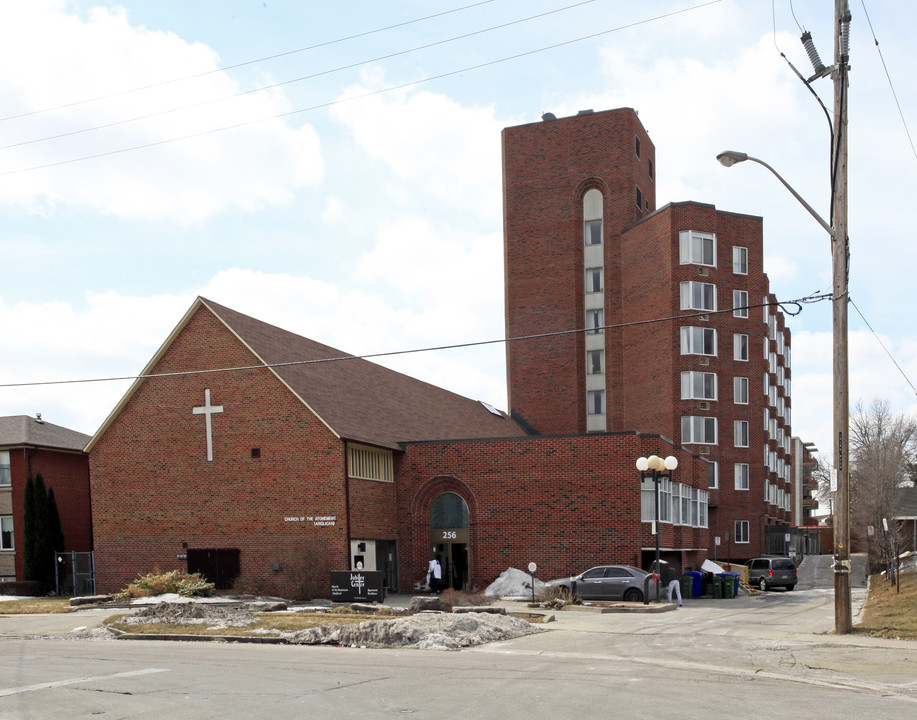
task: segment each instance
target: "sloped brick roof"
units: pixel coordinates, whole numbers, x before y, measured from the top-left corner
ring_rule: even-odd
[[[235,333],[266,364],[299,363],[272,369],[329,427],[344,439],[395,448],[399,442],[524,436],[525,430],[506,414],[495,415],[478,402],[263,322],[202,298],[201,302]]]
[[[0,447],[28,446],[81,451],[90,439],[90,436],[76,431],[28,416],[22,415],[0,417]]]

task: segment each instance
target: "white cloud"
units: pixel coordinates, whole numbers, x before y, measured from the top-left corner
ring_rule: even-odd
[[[501,211],[500,132],[503,126],[494,116],[494,107],[465,107],[447,96],[426,92],[396,91],[335,105],[331,116],[345,125],[353,134],[354,139],[369,156],[383,160],[397,179],[415,186],[451,207],[461,207],[485,220],[499,219]],[[385,87],[384,77],[365,74],[360,85],[345,89],[341,98],[358,96]],[[416,195],[412,193],[408,196],[417,205]]]
[[[28,2],[5,7],[0,32],[0,92],[6,99],[5,116],[24,115],[0,124],[0,147],[106,125],[115,126],[4,150],[4,169],[20,170],[103,153],[115,153],[99,159],[0,176],[0,203],[34,212],[52,213],[58,206],[75,206],[125,218],[196,223],[230,208],[254,209],[291,202],[298,187],[321,180],[323,172],[318,136],[308,124],[294,129],[280,120],[269,120],[222,132],[208,131],[275,116],[289,108],[281,93],[262,92],[122,124],[124,120],[226,97],[244,89],[218,69],[220,59],[208,46],[184,41],[173,34],[131,25],[124,9],[93,8],[85,20],[69,13],[69,5],[62,2]],[[80,101],[149,85],[156,87],[86,103]],[[194,75],[196,79],[175,83],[165,81]],[[121,154],[120,150],[137,146],[154,146]],[[193,139],[165,142],[174,138],[201,134]]]

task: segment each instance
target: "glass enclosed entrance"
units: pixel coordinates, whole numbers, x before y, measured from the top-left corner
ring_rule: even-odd
[[[430,540],[432,547],[432,556],[439,558],[442,569],[442,587],[455,589],[467,592],[470,586],[469,537],[469,529],[468,506],[460,496],[454,493],[443,493],[432,502],[430,513]]]

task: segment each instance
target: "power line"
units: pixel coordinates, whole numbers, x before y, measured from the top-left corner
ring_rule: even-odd
[[[917,152],[905,118],[893,83],[880,46],[875,34],[868,12],[865,5],[865,0],[861,0],[868,24],[887,79],[905,131],[915,159],[917,159]]]
[[[0,151],[78,135],[149,119],[250,95],[325,76],[371,63],[382,61],[443,45],[544,17],[576,8],[596,0],[583,0],[574,4],[456,36],[341,66],[299,77],[254,88],[233,94],[201,101],[182,106],[115,121],[109,123],[0,146]]]
[[[201,370],[81,379],[14,383],[0,383],[0,388],[11,388],[78,384],[188,376],[311,365],[352,360],[366,360],[429,352],[458,349],[571,335],[626,328],[675,321],[680,321],[734,312],[739,309],[747,310],[764,307],[778,307],[786,314],[793,316],[800,314],[803,305],[830,299],[830,294],[816,294],[788,301],[778,301],[726,308],[722,310],[700,312],[652,319],[526,335],[509,338],[494,339],[412,349],[315,359]],[[796,310],[790,310],[790,306],[796,306]]]
[[[723,0],[709,0],[696,5],[565,41],[432,76],[395,85],[349,97],[318,104],[308,107],[189,134],[128,147],[22,168],[0,172],[0,177],[49,168],[141,150],[253,125],[329,107],[346,102],[362,99],[397,90],[419,85],[552,50],[671,17],[721,2]]]
[[[911,381],[900,365],[882,341],[880,337],[872,327],[863,314],[851,298],[850,302],[868,328],[872,333],[879,344],[891,360],[902,376],[914,392],[917,395],[917,388]]]
[[[11,116],[0,118],[0,122],[27,117],[68,108],[178,83],[202,77],[284,57],[364,37],[451,14],[494,2],[496,0],[483,0],[472,4],[415,19],[352,35],[300,48],[199,73],[171,79],[95,97]]]

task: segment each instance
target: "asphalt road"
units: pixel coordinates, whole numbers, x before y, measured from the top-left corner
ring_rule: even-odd
[[[722,600],[688,600],[682,609],[665,613],[600,614],[581,611],[561,612],[545,633],[459,652],[148,641],[136,642],[16,637],[12,619],[0,619],[0,718],[465,718],[650,717],[707,718],[755,713],[806,718],[902,718],[917,714],[917,642],[833,636],[833,592],[823,576],[826,559],[810,557],[797,589]],[[92,624],[92,616],[81,613],[64,618]],[[864,592],[854,589],[854,608],[861,604]]]

